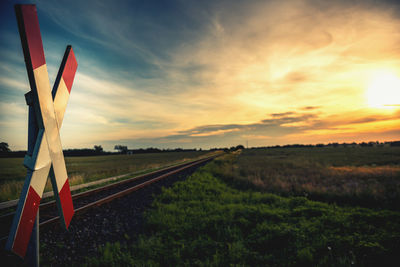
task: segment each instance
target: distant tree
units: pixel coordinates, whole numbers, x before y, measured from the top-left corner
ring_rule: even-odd
[[[236,145],[236,150],[243,149],[244,149],[244,146],[242,145],[238,145],[237,147]]]
[[[114,147],[114,149],[119,151],[120,153],[125,154],[126,154],[128,150],[127,146],[117,145]]]
[[[103,151],[103,149],[101,145],[96,146],[98,145],[94,145],[94,148],[95,152],[101,154]]]
[[[11,150],[10,151],[8,143],[4,142],[1,142],[0,145],[0,152],[10,152]]]
[[[375,146],[376,144],[377,143],[373,141],[369,141],[371,142],[368,142],[368,146],[371,147]]]
[[[365,142],[363,142],[359,144],[361,147],[366,147],[369,145]]]

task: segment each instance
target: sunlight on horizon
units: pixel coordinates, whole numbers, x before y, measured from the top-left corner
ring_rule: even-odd
[[[250,139],[253,145],[283,145],[289,143],[304,143],[368,141],[373,140],[385,141],[398,140],[400,136],[400,16],[395,4],[382,1],[343,1],[293,0],[243,1],[235,4],[216,1],[202,1],[201,5],[186,1],[168,1],[162,17],[156,12],[158,7],[145,5],[141,6],[124,1],[98,1],[101,5],[92,5],[78,13],[73,11],[82,6],[81,1],[69,0],[66,6],[42,0],[38,7],[41,31],[49,74],[55,78],[66,41],[74,46],[79,66],[61,132],[63,147],[68,148],[102,146],[111,151],[116,143],[133,147],[187,148],[196,147],[205,148],[236,145]],[[0,125],[1,141],[7,141],[13,150],[26,148],[28,111],[23,94],[29,90],[29,82],[23,59],[13,5],[6,0],[2,18],[5,24],[0,30],[2,38],[0,53]],[[60,20],[69,12],[72,17],[67,20]]]
[[[367,100],[370,107],[388,109],[394,109],[400,107],[400,78],[394,72],[382,70],[382,71],[375,72],[370,81],[366,93]]]

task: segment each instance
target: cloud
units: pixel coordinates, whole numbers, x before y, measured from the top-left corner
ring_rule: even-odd
[[[248,1],[244,2],[220,1],[171,1],[162,3],[119,1],[111,3],[107,1],[63,1],[55,3],[48,1],[37,1],[50,78],[55,77],[66,43],[72,43],[78,60],[78,68],[62,131],[64,144],[71,147],[103,142],[112,147],[113,142],[119,141],[140,146],[156,144],[166,146],[211,146],[233,145],[250,136],[262,143],[284,143],[295,136],[299,144],[314,134],[324,138],[335,137],[338,131],[346,131],[354,136],[361,132],[373,131],[376,125],[385,123],[389,130],[394,128],[395,116],[380,110],[369,110],[364,94],[368,78],[377,69],[400,70],[399,56],[400,26],[399,8],[389,1],[338,1],[297,0],[291,1]],[[0,67],[0,96],[22,107],[24,103],[22,90],[28,90],[27,78],[17,34],[2,28],[0,32],[6,41],[0,44],[0,56],[4,63]],[[11,135],[17,129],[10,126],[6,131]]]
[[[305,110],[315,110],[321,108],[317,106],[307,106],[300,109]]]
[[[7,117],[11,117],[17,115],[25,115],[27,114],[27,110],[26,106],[22,106],[17,103],[15,103],[11,102],[11,103],[0,101],[0,106],[1,116]]]
[[[29,87],[24,80],[24,82],[23,82],[19,80],[7,78],[8,77],[0,77],[0,86],[5,87],[11,88],[20,91],[25,92],[29,91]]]
[[[304,114],[293,112],[288,112],[287,114],[283,114],[278,117],[273,114],[268,118],[256,123],[246,124],[231,124],[205,125],[196,127],[186,130],[178,131],[174,134],[170,135],[153,138],[142,138],[130,140],[120,140],[131,144],[138,143],[143,143],[168,144],[172,142],[184,142],[190,145],[201,143],[204,139],[208,141],[212,138],[219,142],[223,139],[228,139],[230,143],[232,140],[241,139],[246,136],[258,136],[258,140],[260,136],[272,138],[291,133],[295,131],[301,131],[301,127],[295,126],[286,126],[286,124],[298,122],[302,122],[306,124],[312,123],[317,117],[315,114]]]
[[[147,138],[123,139],[117,141],[133,146],[136,144],[156,144],[161,147],[167,147],[172,144],[180,144],[184,147],[189,147],[200,146],[204,143],[208,143],[210,147],[224,144],[228,146],[244,142],[249,139],[255,145],[269,144],[270,145],[277,144],[298,143],[299,136],[309,143],[317,143],[321,140],[333,142],[329,136],[335,136],[335,141],[349,141],[351,136],[354,140],[368,140],[365,125],[377,122],[371,136],[377,136],[380,132],[384,136],[400,134],[400,128],[397,130],[389,130],[384,126],[388,123],[399,123],[398,115],[392,115],[372,117],[364,116],[357,118],[345,118],[337,116],[330,116],[320,115],[316,113],[304,113],[292,111],[280,114],[269,114],[268,118],[262,120],[256,123],[244,124],[230,124],[204,125],[181,131],[169,135]],[[356,126],[361,125],[362,127],[355,131]],[[312,137],[319,137],[313,140]]]
[[[285,75],[284,80],[290,83],[296,83],[303,82],[309,80],[309,76],[306,74],[298,71],[294,71]]]
[[[270,115],[273,117],[284,117],[289,115],[293,115],[296,113],[294,112],[285,112],[283,113],[274,113]]]

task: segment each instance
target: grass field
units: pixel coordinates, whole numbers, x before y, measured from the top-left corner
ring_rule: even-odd
[[[219,176],[232,185],[238,188],[250,188],[264,192],[268,192],[286,196],[305,196],[310,199],[340,204],[358,205],[369,207],[400,209],[400,147],[341,147],[335,148],[331,147],[313,148],[277,148],[244,150],[238,157],[234,157],[221,163]]]
[[[372,168],[385,166],[396,167],[397,150],[378,150],[381,156],[374,160],[372,155],[360,156],[368,150],[352,151],[349,157],[357,156],[357,159],[342,160],[342,151],[316,150],[270,150],[244,151],[241,155],[230,154],[223,156],[202,168],[185,181],[178,183],[158,196],[151,208],[146,214],[146,230],[139,238],[129,245],[109,244],[99,249],[100,257],[87,259],[86,265],[91,266],[280,266],[398,266],[400,251],[400,212],[395,210],[362,208],[355,205],[343,207],[333,204],[310,200],[306,197],[292,196],[280,196],[266,191],[276,187],[265,187],[265,183],[254,182],[254,178],[250,176],[248,186],[244,187],[244,175],[251,170],[251,166],[258,166],[261,182],[266,173],[282,173],[276,180],[292,181],[294,186],[298,184],[296,180],[286,178],[294,175],[300,179],[303,174],[309,175],[314,171],[305,169],[304,162],[311,166],[321,166],[317,173],[321,174],[332,167],[339,168],[361,167]],[[273,168],[264,159],[275,160],[275,164],[281,164],[282,168]],[[293,194],[285,188],[279,188],[278,193]],[[317,185],[322,188],[330,184],[321,182]],[[344,178],[339,177],[339,182],[347,184]],[[379,177],[374,177],[375,182],[379,181]],[[387,153],[386,160],[381,157]],[[396,180],[396,176],[387,178]],[[302,172],[295,172],[299,167]]]
[[[65,157],[66,165],[71,185],[84,183],[104,178],[142,170],[158,168],[162,166],[174,164],[199,157],[206,154],[206,151],[188,152],[176,152],[154,153],[145,154],[123,155],[92,156],[90,157]],[[18,198],[26,176],[26,169],[23,165],[23,158],[0,158],[0,202]],[[45,190],[48,191],[52,190],[49,180]]]

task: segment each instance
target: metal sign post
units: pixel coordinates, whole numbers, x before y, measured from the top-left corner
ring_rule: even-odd
[[[27,174],[7,242],[6,249],[12,251],[21,257],[25,256],[33,228],[36,220],[37,234],[39,230],[38,215],[38,210],[49,172],[51,179],[54,193],[63,226],[67,229],[72,218],[74,211],[61,143],[59,132],[65,112],[77,67],[77,62],[71,46],[67,46],[53,89],[51,91],[49,81],[36,9],[36,5],[16,5],[15,9],[24,56],[31,89],[25,96],[29,109],[28,150],[23,163],[27,169]],[[38,246],[36,250],[38,255]]]
[[[34,267],[38,267],[39,265],[39,252],[40,248],[39,243],[39,210],[38,212],[35,221],[30,240],[28,244],[26,255],[24,262],[26,262],[28,266]]]

